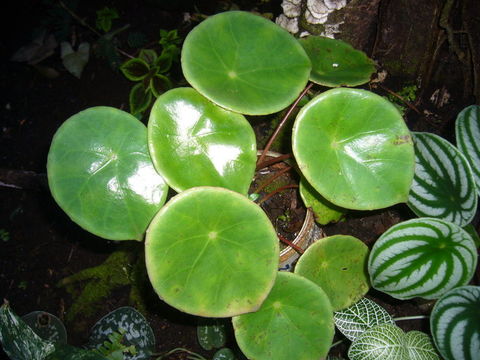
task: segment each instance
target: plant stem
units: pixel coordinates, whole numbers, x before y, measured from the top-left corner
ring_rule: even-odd
[[[259,199],[258,205],[259,205],[267,200],[274,195],[287,189],[292,188],[296,188],[300,187],[296,184],[289,184],[291,185],[286,185],[275,190],[268,194],[260,200]]]
[[[269,178],[252,193],[258,193],[273,182],[276,179],[285,173],[292,169],[291,165],[279,171]]]
[[[267,153],[270,149],[274,141],[285,124],[291,114],[299,102],[303,97],[309,90],[313,85],[313,83],[309,83],[306,87],[300,94],[292,105],[291,105],[289,109],[275,130],[265,147],[260,157],[257,162],[257,164],[261,164],[263,161]]]
[[[397,98],[401,101],[411,109],[415,111],[416,113],[421,114],[420,110],[414,105],[405,99],[400,95],[386,87],[381,84],[375,84],[375,86],[377,86],[388,92],[388,93]]]
[[[343,340],[340,340],[334,343],[330,346],[330,350],[331,349],[336,346],[344,342],[345,340],[346,339],[341,339]]]
[[[259,163],[256,168],[257,171],[264,168],[269,166],[287,159],[291,158],[292,154],[285,154],[277,157],[272,158],[272,159],[264,161],[263,163]]]
[[[294,249],[295,251],[301,255],[304,253],[304,250],[292,242],[281,235],[279,234],[277,234],[277,235],[280,240],[280,241]]]
[[[408,316],[396,318],[392,319],[395,321],[410,320],[414,320],[427,319],[430,317],[427,315],[418,315],[414,316]]]

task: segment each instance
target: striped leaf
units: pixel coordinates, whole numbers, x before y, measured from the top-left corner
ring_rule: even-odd
[[[457,117],[455,126],[457,147],[465,156],[471,165],[477,189],[480,189],[480,105],[473,105],[468,107],[467,107],[460,112]]]
[[[420,218],[411,220],[395,225],[384,233],[373,246],[370,255],[368,265],[371,282],[373,287],[398,299],[408,299],[416,297],[421,297],[427,299],[436,299],[452,288],[467,284],[473,276],[477,261],[477,252],[474,242],[469,234],[458,226],[442,220],[430,218]]]
[[[415,159],[416,165],[414,178],[408,199],[408,206],[419,216],[428,216],[438,218],[463,226],[471,222],[475,214],[477,206],[477,199],[475,185],[472,172],[467,160],[460,151],[447,141],[434,134],[414,132]]]
[[[471,360],[479,358],[480,350],[480,286],[463,286],[451,290],[439,299],[433,308],[430,319],[430,326],[433,338],[438,350],[446,360]]]
[[[388,323],[392,324],[394,323],[393,319],[386,310],[373,301],[367,298],[363,298],[351,306],[340,311],[334,312],[334,319],[337,329],[346,337],[350,340],[353,341],[365,331],[370,328],[381,324]]]

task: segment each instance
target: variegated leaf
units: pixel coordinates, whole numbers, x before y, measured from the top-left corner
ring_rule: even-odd
[[[408,299],[416,297],[421,297],[427,299],[436,299],[452,288],[467,284],[473,276],[477,262],[477,249],[470,235],[460,227],[452,223],[432,218],[421,218],[403,222],[392,227],[379,238],[372,248],[369,259],[368,266],[372,286],[377,289],[399,299]]]
[[[9,356],[11,360],[42,360],[55,350],[53,343],[48,342],[43,340],[22,320],[11,310],[7,303],[0,307],[0,343],[2,344],[4,352]]]
[[[435,349],[432,339],[426,334],[422,332],[418,331],[409,331],[405,336],[405,344],[407,348],[408,354],[408,358],[411,360],[433,360],[440,359]]]
[[[479,359],[480,355],[480,286],[462,286],[451,290],[439,299],[433,308],[430,319],[430,326],[433,338],[437,348],[443,357],[447,360],[470,360]]]
[[[340,311],[334,312],[334,319],[337,329],[350,340],[353,341],[365,331],[370,328],[385,323],[393,324],[394,323],[393,319],[386,310],[373,301],[367,298],[363,298],[351,306]]]
[[[477,190],[480,190],[480,105],[471,105],[462,110],[458,115],[455,123],[456,139],[457,146],[461,152],[465,155],[471,166],[475,180]]]
[[[464,226],[471,222],[475,214],[477,206],[476,190],[473,175],[469,163],[460,151],[446,140],[434,134],[417,132],[413,133],[415,149],[415,174],[408,200],[409,207],[419,216],[429,216],[452,222],[460,226]]]

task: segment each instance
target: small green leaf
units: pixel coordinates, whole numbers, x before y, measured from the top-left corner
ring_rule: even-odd
[[[235,360],[236,358],[233,352],[233,351],[228,348],[224,348],[219,350],[214,354],[214,355],[212,360]]]
[[[226,341],[226,326],[224,322],[220,320],[216,319],[202,319],[200,324],[197,327],[197,338],[200,346],[206,350],[211,350],[216,348],[220,348],[225,345]]]
[[[150,70],[149,64],[144,60],[140,58],[134,58],[128,60],[121,65],[120,69],[126,78],[132,81],[138,81],[144,79],[148,74]]]
[[[144,87],[143,83],[139,83],[134,85],[130,91],[129,98],[130,111],[132,115],[140,113],[146,110],[150,105],[153,99],[151,91],[150,91]]]
[[[162,51],[162,53],[156,60],[154,64],[154,65],[157,69],[157,73],[165,73],[169,71],[171,67],[172,63],[172,55],[168,53],[163,53]]]
[[[318,84],[331,87],[344,86],[357,86],[365,83],[369,81],[371,76],[375,71],[374,62],[367,57],[365,53],[355,49],[349,44],[340,40],[317,36],[309,36],[299,40],[309,57],[312,63],[312,70],[310,76],[310,80]]]
[[[151,78],[150,83],[150,88],[154,96],[157,97],[161,95],[163,93],[172,88],[172,84],[168,77],[165,76],[160,74],[157,74]]]
[[[112,21],[119,18],[118,11],[114,8],[105,7],[102,9],[97,11],[96,14],[97,16],[96,21],[96,25],[97,29],[102,30],[105,32],[109,32],[112,26]]]
[[[149,65],[150,65],[154,64],[158,57],[158,56],[155,50],[151,49],[141,49],[139,54],[138,58],[144,61]]]
[[[54,350],[54,346],[53,344],[42,339],[22,320],[11,310],[8,304],[5,304],[0,307],[0,343],[2,344],[4,352],[9,356],[11,360],[44,360],[47,355],[51,354]]]
[[[361,335],[364,331],[377,325],[387,323],[394,324],[393,318],[388,313],[386,310],[373,301],[367,298],[363,298],[348,308],[335,312],[334,315],[335,324],[338,330],[350,340],[353,341]]]

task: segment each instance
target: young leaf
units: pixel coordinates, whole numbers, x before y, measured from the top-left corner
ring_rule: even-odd
[[[454,223],[460,226],[464,226],[471,222],[476,212],[477,206],[477,195],[473,175],[469,165],[462,153],[446,140],[434,134],[414,132],[415,156],[415,173],[408,199],[408,206],[419,216],[430,216]]]
[[[421,218],[403,222],[392,227],[383,234],[376,242],[371,250],[368,265],[371,281],[373,287],[398,299],[408,299],[416,297],[421,297],[427,299],[436,299],[452,288],[467,284],[474,274],[477,263],[477,249],[470,235],[457,225],[434,218]]]
[[[364,331],[377,325],[383,324],[385,323],[394,324],[393,318],[388,313],[386,310],[373,301],[367,298],[363,298],[348,308],[344,309],[340,311],[334,312],[334,316],[335,324],[339,331],[350,340],[353,341],[361,335]]]
[[[158,57],[158,56],[155,50],[151,49],[141,49],[139,54],[138,58],[144,61],[149,65],[153,65]]]
[[[47,355],[51,354],[54,350],[54,346],[53,344],[42,339],[22,320],[11,310],[8,304],[5,304],[0,307],[0,343],[2,344],[4,352],[9,356],[11,360],[44,360]]]
[[[430,319],[430,327],[435,344],[441,355],[447,360],[473,360],[479,358],[480,350],[480,286],[463,286],[451,290],[442,296],[436,303],[432,311]]]
[[[87,347],[99,349],[108,339],[112,345],[119,342],[119,335],[122,347],[120,349],[124,354],[125,360],[138,360],[149,359],[155,348],[155,338],[152,329],[142,314],[130,307],[122,307],[113,311],[102,318],[93,326]]]
[[[150,88],[154,96],[157,97],[161,95],[163,93],[171,88],[172,88],[172,84],[170,80],[167,77],[160,74],[157,74],[151,78],[150,83]]]
[[[172,63],[172,56],[171,54],[162,52],[162,53],[155,61],[154,65],[157,69],[157,73],[165,73],[169,71],[171,67]]]
[[[96,25],[97,29],[102,30],[105,32],[109,32],[112,26],[112,21],[119,18],[118,11],[114,8],[105,7],[102,9],[97,11],[96,14],[97,15],[96,20]]]
[[[206,350],[211,350],[216,348],[220,348],[225,345],[226,339],[226,334],[225,323],[220,320],[216,319],[202,319],[200,324],[197,327],[197,338],[200,346]]]
[[[129,95],[129,101],[130,111],[132,115],[135,115],[141,113],[147,109],[150,105],[152,101],[152,93],[149,89],[145,89],[143,83],[138,83],[131,88]]]
[[[134,58],[128,60],[120,66],[120,69],[126,78],[132,81],[139,81],[145,78],[148,74],[150,70],[150,65],[142,58]]]
[[[458,115],[455,123],[456,139],[457,146],[467,159],[471,166],[477,188],[480,194],[480,145],[479,141],[480,137],[480,105],[471,105],[462,110]]]
[[[370,59],[361,51],[355,49],[349,44],[340,40],[317,36],[309,36],[299,40],[309,57],[312,63],[312,70],[310,76],[310,80],[318,84],[331,87],[344,86],[357,86],[365,83],[369,81],[371,76],[375,71],[374,62]]]
[[[212,360],[235,360],[236,358],[233,352],[233,351],[228,348],[224,348],[219,350],[213,355],[213,356]]]

